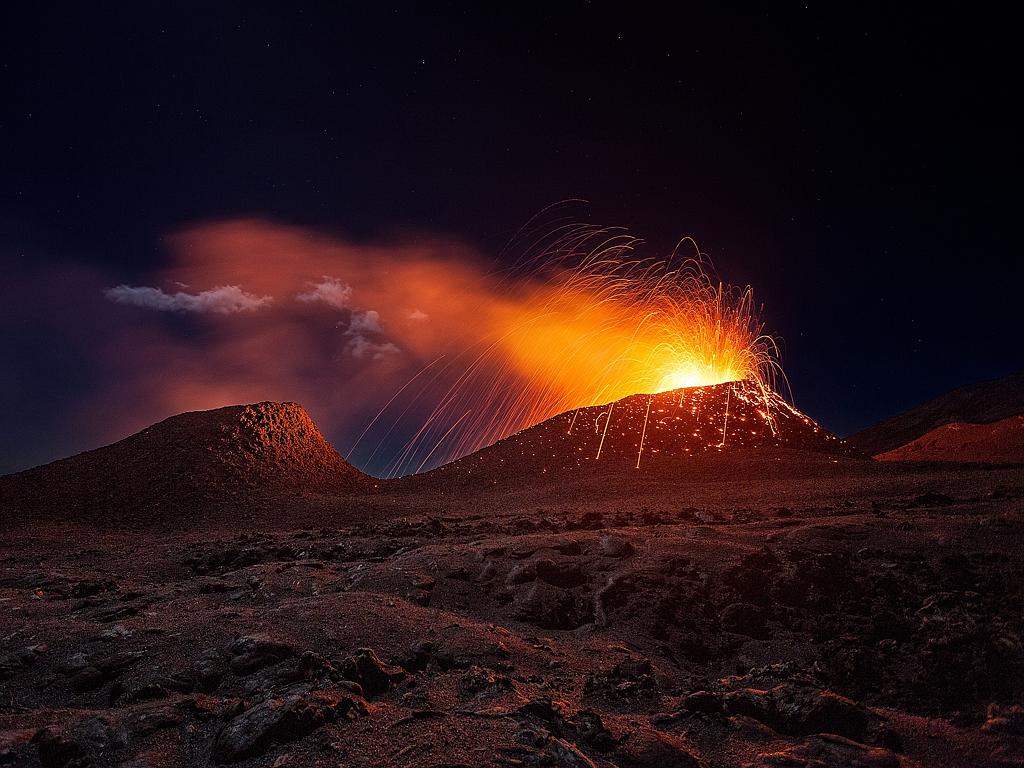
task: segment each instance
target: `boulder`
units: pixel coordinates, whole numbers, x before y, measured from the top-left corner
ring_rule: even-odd
[[[340,717],[353,716],[366,713],[365,705],[356,698],[327,692],[314,692],[278,698],[268,699],[238,715],[228,723],[217,737],[213,749],[214,759],[219,763],[228,763],[263,754],[273,744],[290,742],[302,738],[328,722],[334,722]]]
[[[601,554],[606,557],[617,558],[624,558],[633,554],[635,550],[632,544],[621,536],[609,535],[601,536],[600,543]]]
[[[371,699],[385,693],[406,677],[406,671],[400,667],[390,665],[382,661],[371,648],[360,648],[352,655],[342,660],[337,666],[338,670],[345,679],[357,683],[361,688],[365,697]]]
[[[243,676],[291,657],[295,654],[295,649],[288,643],[274,639],[264,635],[242,636],[234,641],[228,649],[231,655],[230,668],[234,673]]]
[[[512,615],[516,618],[543,628],[556,629],[574,629],[593,621],[593,608],[592,601],[587,601],[567,590],[552,585],[544,581],[536,581],[520,588],[513,597]]]

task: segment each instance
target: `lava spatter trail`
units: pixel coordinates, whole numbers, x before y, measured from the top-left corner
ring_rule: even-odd
[[[439,366],[430,380],[418,388],[410,387],[404,397],[433,405],[424,422],[388,467],[389,477],[443,464],[559,414],[610,403],[635,394],[651,395],[686,388],[740,381],[750,382],[759,396],[767,429],[774,433],[777,407],[772,394],[783,375],[775,342],[766,334],[750,287],[739,289],[711,278],[705,268],[707,263],[691,238],[680,242],[693,255],[685,255],[678,249],[664,258],[638,256],[639,240],[621,230],[566,223],[531,239],[518,262],[494,275],[502,290],[499,329],[472,350]],[[614,408],[609,405],[595,458],[599,458]],[[639,466],[644,451],[642,438],[634,458]],[[394,399],[390,406],[399,409],[404,401]]]
[[[475,483],[506,482],[506,472],[518,477],[523,473],[543,474],[589,470],[603,472],[621,469],[657,473],[663,468],[679,467],[678,462],[712,454],[761,449],[792,449],[836,456],[858,456],[862,455],[785,401],[777,392],[768,391],[767,400],[756,383],[748,380],[701,387],[695,387],[661,393],[633,395],[607,404],[585,407],[558,415],[516,433],[487,448],[431,471],[432,477],[472,478]]]

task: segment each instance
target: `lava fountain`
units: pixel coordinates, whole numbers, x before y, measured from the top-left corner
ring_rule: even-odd
[[[750,287],[740,289],[710,278],[696,243],[688,237],[666,258],[644,258],[637,255],[638,240],[625,232],[590,225],[566,224],[534,238],[514,265],[491,275],[496,286],[494,306],[481,308],[481,324],[490,329],[481,344],[454,359],[432,362],[410,382],[413,400],[434,395],[433,410],[392,464],[390,475],[422,470],[471,452],[560,413],[615,401],[627,396],[742,380],[752,382],[764,398],[766,412],[770,413],[768,394],[782,374],[775,341],[765,333]],[[680,255],[681,246],[692,250],[688,256]]]

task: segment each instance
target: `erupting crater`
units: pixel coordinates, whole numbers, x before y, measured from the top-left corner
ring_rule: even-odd
[[[775,339],[765,333],[751,287],[739,288],[710,278],[696,243],[689,237],[680,242],[692,245],[696,256],[683,259],[678,248],[666,257],[642,258],[633,253],[638,240],[618,230],[586,225],[557,227],[548,238],[541,237],[521,262],[506,272],[493,330],[476,348],[439,365],[424,380],[446,382],[433,391],[430,383],[410,385],[439,361],[427,364],[385,405],[352,446],[354,452],[365,434],[389,407],[404,415],[420,397],[436,405],[384,472],[388,477],[418,473],[468,454],[562,413],[604,413],[614,422],[614,402],[627,402],[635,393],[646,397],[685,388],[702,388],[737,382],[720,393],[735,391],[741,400],[759,395],[769,430],[773,430],[773,409],[766,393],[785,380]],[[702,422],[695,427],[696,439],[685,446],[690,452],[706,446],[717,428]],[[658,398],[656,413],[668,414],[671,398]],[[604,448],[587,445],[579,450],[597,456]],[[604,438],[606,429],[598,428],[594,434]]]
[[[650,394],[635,394],[607,404],[568,411],[515,434],[489,447],[434,471],[439,474],[480,469],[500,463],[556,470],[606,463],[629,464],[639,468],[664,461],[738,449],[787,448],[846,456],[862,455],[788,403],[782,396],[750,379],[714,385],[676,389]]]

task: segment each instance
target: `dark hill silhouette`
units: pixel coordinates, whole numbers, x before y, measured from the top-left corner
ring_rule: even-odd
[[[0,479],[0,508],[9,516],[24,514],[74,519],[156,519],[170,511],[188,516],[202,516],[209,508],[231,502],[244,504],[253,499],[308,497],[319,494],[342,494],[360,490],[369,479],[346,462],[324,438],[307,412],[299,404],[264,402],[175,415],[116,443]]]
[[[961,387],[850,436],[847,442],[870,455],[877,455],[907,444],[943,425],[956,423],[973,424],[986,424],[1024,413],[1024,371],[1006,377]]]

